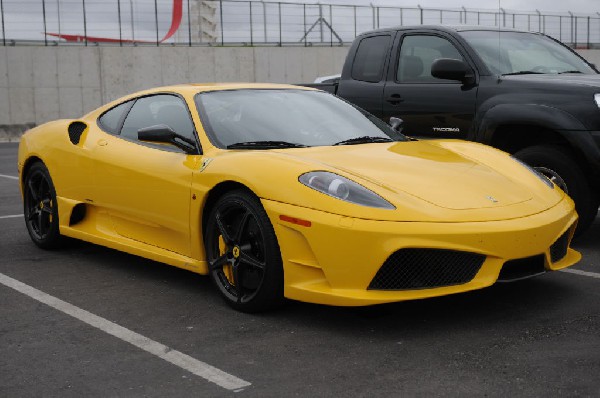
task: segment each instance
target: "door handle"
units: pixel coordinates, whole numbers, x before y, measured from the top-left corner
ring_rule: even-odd
[[[386,101],[394,105],[398,104],[404,101],[401,96],[400,94],[395,93],[393,94],[392,94],[386,98]]]
[[[97,145],[100,146],[105,146],[109,143],[104,139],[101,139],[97,141]]]

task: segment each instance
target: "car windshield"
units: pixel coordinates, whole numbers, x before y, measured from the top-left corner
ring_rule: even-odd
[[[199,93],[196,97],[196,102],[204,128],[212,142],[220,148],[241,149],[255,149],[339,145],[349,145],[363,143],[399,141],[407,141],[406,137],[394,130],[379,119],[330,94],[318,91],[295,89],[244,89],[216,91]]]
[[[537,34],[522,32],[492,31],[465,31],[460,33],[475,50],[492,73],[500,75],[535,74],[552,74],[569,73],[596,74],[597,72],[567,47],[545,36]]]

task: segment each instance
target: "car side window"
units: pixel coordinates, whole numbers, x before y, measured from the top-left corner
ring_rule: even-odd
[[[383,68],[388,51],[389,44],[391,39],[390,35],[383,35],[379,36],[375,36],[362,39],[358,46],[353,63],[351,75],[353,79],[368,82],[377,82],[381,81],[383,74]]]
[[[435,82],[442,82],[431,75],[431,67],[434,61],[440,58],[446,58],[464,60],[461,54],[451,42],[444,38],[436,36],[426,35],[410,35],[403,39],[401,46],[397,69],[396,80],[402,83]],[[448,81],[443,81],[443,83],[448,83]]]
[[[137,133],[139,129],[162,124],[167,125],[178,134],[190,139],[194,140],[194,126],[189,114],[188,108],[183,100],[177,96],[168,94],[157,95],[139,98],[128,113],[120,133],[122,137],[134,140],[138,139]]]
[[[98,118],[98,122],[101,128],[105,131],[111,134],[118,134],[124,117],[134,101],[131,100],[116,106],[105,112]]]

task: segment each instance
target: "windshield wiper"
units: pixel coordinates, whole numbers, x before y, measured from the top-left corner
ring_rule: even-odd
[[[367,143],[390,142],[394,141],[389,138],[384,137],[364,136],[360,136],[362,137],[358,137],[352,138],[338,142],[332,145],[350,145]]]
[[[529,71],[517,71],[519,72],[515,72],[502,74],[502,76],[517,75],[535,74],[545,74],[541,72]]]
[[[271,141],[267,140],[265,141],[249,141],[236,143],[227,145],[226,149],[245,149],[249,148],[256,149],[261,149],[284,148],[295,148],[308,147],[306,145],[284,141]]]
[[[568,70],[570,71],[559,72],[558,74],[576,73],[580,73],[578,74],[584,73],[578,70]]]

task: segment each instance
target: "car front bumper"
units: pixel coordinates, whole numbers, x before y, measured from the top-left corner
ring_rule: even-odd
[[[450,223],[391,222],[351,218],[316,210],[263,199],[263,204],[275,229],[283,260],[285,280],[285,296],[291,299],[308,302],[344,306],[357,306],[433,297],[479,289],[493,284],[497,281],[503,266],[507,261],[534,257],[543,258],[543,271],[558,270],[575,264],[582,257],[574,249],[566,248],[561,259],[551,255],[550,247],[562,237],[569,243],[577,220],[577,215],[569,199],[565,199],[555,206],[540,213],[526,217],[497,221]],[[441,250],[474,254],[485,258],[473,277],[463,283],[432,287],[406,288],[395,290],[380,290],[372,288],[372,281],[381,267],[390,257],[402,249]]]

